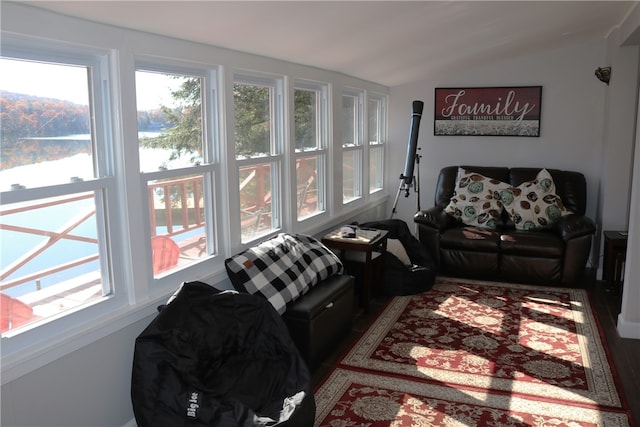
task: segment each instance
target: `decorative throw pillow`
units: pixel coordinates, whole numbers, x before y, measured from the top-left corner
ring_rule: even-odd
[[[309,288],[330,276],[343,273],[343,265],[338,257],[323,244],[312,236],[281,233],[276,236],[231,257],[225,260],[225,266],[229,277],[234,287],[238,291],[253,294],[259,294],[266,298],[280,314],[286,312],[286,304],[307,292]]]
[[[548,228],[561,217],[571,213],[564,206],[560,197],[556,193],[555,184],[550,173],[546,169],[542,169],[533,181],[525,182],[516,187],[511,187],[501,192],[500,196],[505,209],[515,225],[516,229],[523,230],[531,230]]]
[[[408,266],[412,265],[410,258],[405,249],[402,243],[399,239],[392,239],[388,238],[387,241],[387,252],[395,256],[405,265]]]
[[[501,192],[508,189],[510,187],[507,183],[459,168],[455,191],[448,205],[444,211],[448,214],[460,220],[466,225],[490,229],[495,229],[503,209],[503,207],[500,197]]]

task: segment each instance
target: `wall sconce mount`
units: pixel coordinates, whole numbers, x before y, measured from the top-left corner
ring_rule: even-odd
[[[609,85],[609,83],[611,75],[611,67],[600,67],[595,70],[595,74],[598,79],[603,82]]]

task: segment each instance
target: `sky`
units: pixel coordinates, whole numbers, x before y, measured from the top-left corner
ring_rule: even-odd
[[[67,100],[80,105],[88,105],[88,93],[86,67],[65,66],[35,62],[0,59],[0,91],[5,91],[19,93],[41,97]],[[159,104],[170,105],[169,87],[175,88],[180,82],[158,73],[143,72],[143,78],[136,78],[136,87],[138,110],[148,110],[158,108]]]

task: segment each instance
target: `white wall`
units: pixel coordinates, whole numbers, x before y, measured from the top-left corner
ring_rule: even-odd
[[[22,426],[72,427],[109,426],[123,426],[133,418],[130,394],[131,372],[133,357],[133,346],[135,339],[151,321],[153,317],[149,317],[109,335],[7,384],[2,386],[2,420],[0,424],[7,427]]]
[[[621,304],[621,311],[618,317],[617,328],[621,337],[625,338],[640,339],[640,108],[638,111],[638,124],[636,128],[636,140],[635,147],[633,185],[631,197],[631,216],[629,226],[629,237],[626,256],[625,271],[623,282],[623,292]]]
[[[634,169],[633,173],[629,221],[629,235],[621,307],[621,312],[618,318],[617,328],[621,337],[628,338],[640,339],[640,93],[636,91],[636,115],[635,140]],[[615,34],[622,45],[621,49],[628,51],[628,47],[635,47],[635,57],[638,62],[640,39],[640,6],[636,6],[620,27],[619,34]],[[640,80],[640,65],[637,61],[634,75],[628,78],[635,79],[637,85]]]
[[[612,66],[612,74],[610,85],[606,87],[603,144],[602,155],[601,191],[598,209],[598,220],[602,223],[602,230],[626,230],[628,226],[629,214],[630,184],[620,188],[620,183],[630,183],[633,166],[633,142],[635,131],[635,122],[637,98],[635,94],[637,89],[639,51],[637,46],[620,46],[620,31],[614,30],[607,41],[607,60],[603,63]]]

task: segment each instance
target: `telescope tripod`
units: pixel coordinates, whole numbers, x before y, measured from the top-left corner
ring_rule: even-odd
[[[419,166],[421,155],[416,153],[414,161],[416,165],[416,176],[407,183],[406,177],[401,173],[399,178],[401,181],[397,191],[392,209],[390,220],[391,218],[392,220],[397,211],[397,207],[400,195],[403,190],[405,193],[405,197],[409,196],[411,187],[413,182],[414,190],[417,196],[416,205],[416,212],[421,210],[420,199],[420,170]],[[419,146],[416,150],[420,150]]]

